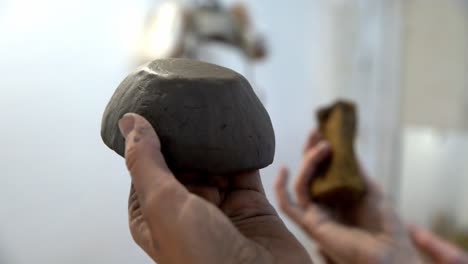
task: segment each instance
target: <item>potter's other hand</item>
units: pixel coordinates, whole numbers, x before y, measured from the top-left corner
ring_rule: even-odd
[[[440,264],[468,264],[468,255],[462,250],[456,246],[432,233],[432,232],[421,227],[415,226],[410,226],[409,230],[410,230],[411,239],[416,246],[430,258],[431,263]]]
[[[168,167],[160,150],[160,142],[151,125],[142,117],[136,114],[126,114],[119,122],[120,130],[126,140],[125,158],[132,180],[129,202],[129,224],[132,235],[137,244],[158,263],[309,263],[309,258],[304,249],[286,228],[266,198],[263,190],[258,171],[229,176],[213,176],[192,174],[174,175]]]
[[[275,190],[278,202],[283,212],[304,229],[307,234],[317,243],[322,253],[330,263],[420,263],[420,258],[411,243],[406,231],[399,218],[382,194],[378,186],[363,175],[367,184],[367,192],[363,200],[346,214],[339,217],[333,216],[331,212],[312,202],[309,195],[310,182],[319,164],[331,154],[330,148],[327,142],[323,140],[317,132],[312,132],[308,139],[304,150],[302,162],[294,183],[294,188],[297,204],[290,200],[286,190],[287,172],[285,168],[281,169],[275,184]]]

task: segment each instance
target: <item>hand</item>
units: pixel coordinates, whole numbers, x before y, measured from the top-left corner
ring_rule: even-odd
[[[130,192],[129,205],[129,224],[132,235],[137,244],[158,263],[310,263],[310,259],[303,247],[286,228],[265,196],[258,171],[249,172],[228,176],[214,176],[191,174],[180,175],[176,178],[167,166],[160,149],[159,139],[150,124],[142,117],[136,114],[127,114],[118,122],[122,133],[126,140],[126,148],[125,155],[127,167],[131,175],[133,184]]]
[[[286,189],[287,171],[284,167],[280,171],[275,186],[276,195],[281,209],[295,222],[302,227],[307,234],[315,240],[327,259],[337,263],[419,263],[420,259],[409,240],[407,233],[399,218],[382,194],[378,186],[366,176],[362,175],[366,182],[367,193],[360,203],[346,213],[342,212],[339,217],[312,202],[309,195],[309,188],[311,180],[317,167],[331,152],[329,145],[321,137],[317,132],[313,132],[309,137],[304,150],[303,159],[298,174],[295,179],[294,188],[298,204],[292,202],[288,197]]]
[[[432,261],[432,263],[441,264],[468,264],[468,255],[459,248],[449,242],[444,240],[431,232],[423,228],[416,226],[410,226],[409,229],[411,238],[414,244],[429,257]]]

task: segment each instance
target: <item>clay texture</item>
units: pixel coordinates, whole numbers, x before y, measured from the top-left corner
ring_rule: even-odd
[[[118,120],[126,113],[133,112],[144,116],[151,124],[159,136],[166,161],[172,170],[182,172],[200,172],[212,174],[228,174],[240,171],[263,168],[272,163],[274,157],[275,143],[273,128],[268,114],[246,79],[232,70],[216,65],[188,59],[156,60],[142,66],[124,79],[115,92],[105,110],[102,121],[101,134],[104,143],[120,155],[124,155],[124,139],[118,130]]]
[[[311,186],[311,193],[314,200],[318,201],[331,206],[345,206],[354,203],[364,194],[365,188],[364,182],[360,175],[359,168],[355,155],[354,148],[354,141],[356,133],[357,121],[355,106],[351,102],[339,101],[332,105],[318,111],[317,116],[319,126],[319,130],[324,139],[328,141],[331,147],[332,153],[329,159],[324,162],[320,165],[316,176],[313,180]]]

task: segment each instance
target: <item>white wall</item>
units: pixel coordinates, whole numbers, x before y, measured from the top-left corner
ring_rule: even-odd
[[[0,2],[0,105],[2,149],[0,153],[1,183],[0,202],[0,263],[16,264],[37,263],[52,264],[70,263],[149,263],[148,258],[134,245],[128,232],[126,209],[129,181],[122,159],[104,146],[99,135],[101,114],[109,98],[116,87],[130,69],[132,52],[149,2],[114,0],[110,1],[6,0]],[[251,1],[254,14],[270,40],[272,57],[257,69],[257,82],[266,93],[267,106],[276,129],[277,149],[275,163],[263,171],[263,179],[270,198],[273,178],[279,165],[284,163],[296,168],[303,141],[314,120],[313,111],[318,104],[328,102],[329,95],[326,89],[313,86],[317,73],[313,60],[320,51],[316,37],[319,25],[315,22],[318,14],[313,1],[297,1],[292,5],[286,1],[263,1]]]
[[[404,2],[403,22],[402,107],[402,122],[404,127],[403,154],[403,174],[401,204],[402,212],[407,219],[421,224],[430,225],[437,213],[445,213],[453,217],[454,221],[464,228],[468,228],[468,197],[464,188],[468,183],[468,29],[468,1],[464,0],[413,0]]]
[[[435,217],[442,213],[452,217],[455,223],[464,229],[468,228],[468,208],[466,186],[468,186],[468,134],[457,132],[439,132],[430,128],[412,126],[405,129],[403,152],[403,172],[401,210],[407,220],[422,225],[430,226]]]
[[[416,126],[431,126],[441,130],[463,130],[468,132],[468,120],[466,116],[468,108],[468,1],[464,0],[412,0],[405,2],[403,32],[404,59],[403,76],[403,94],[402,99],[403,109],[403,120],[404,124]]]

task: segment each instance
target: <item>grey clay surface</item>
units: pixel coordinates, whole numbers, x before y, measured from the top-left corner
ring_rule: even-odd
[[[156,60],[142,66],[124,79],[115,92],[107,106],[103,116],[101,131],[102,138],[106,145],[124,157],[124,139],[118,130],[118,120],[126,113],[133,112],[144,116],[155,129],[161,141],[162,151],[171,169],[176,171],[199,172],[214,174],[228,174],[240,171],[263,168],[272,163],[274,157],[275,143],[273,128],[268,114],[246,79],[241,75],[229,69],[212,64],[186,59],[168,59],[164,60]]]

